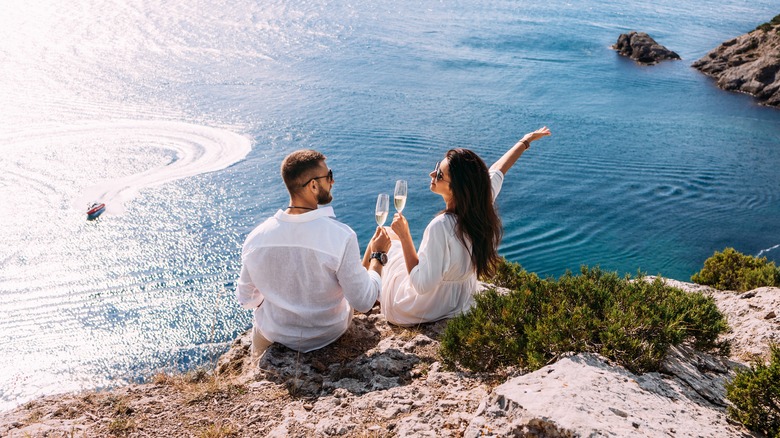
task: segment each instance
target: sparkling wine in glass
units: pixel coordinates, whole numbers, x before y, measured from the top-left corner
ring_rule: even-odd
[[[383,226],[387,218],[389,211],[389,194],[379,194],[377,200],[375,212],[375,216],[378,226]]]
[[[394,201],[395,209],[400,213],[402,212],[405,206],[407,198],[407,180],[398,180],[396,182],[394,194]]]

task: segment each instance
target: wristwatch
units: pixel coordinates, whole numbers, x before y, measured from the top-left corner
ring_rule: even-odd
[[[387,262],[388,261],[387,254],[384,252],[372,252],[370,258],[371,259],[377,259],[380,263],[380,264],[384,266]]]

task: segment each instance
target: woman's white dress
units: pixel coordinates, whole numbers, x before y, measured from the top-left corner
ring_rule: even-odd
[[[381,311],[389,322],[397,325],[408,326],[453,317],[469,309],[473,304],[473,297],[477,284],[476,273],[470,257],[470,248],[466,248],[455,234],[455,216],[446,213],[436,216],[426,227],[418,253],[419,264],[408,274],[400,241],[394,239],[388,254],[388,262],[383,269],[380,299]],[[491,171],[490,176],[494,201],[500,191],[503,181],[503,174],[499,171]]]

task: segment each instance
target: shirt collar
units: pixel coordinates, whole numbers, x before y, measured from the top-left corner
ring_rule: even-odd
[[[312,211],[297,215],[292,215],[287,213],[283,210],[278,210],[274,217],[280,221],[296,223],[300,223],[309,222],[324,217],[336,217],[332,206],[324,206]]]

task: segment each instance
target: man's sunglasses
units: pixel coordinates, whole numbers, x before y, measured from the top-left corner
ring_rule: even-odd
[[[329,169],[327,174],[323,176],[315,177],[312,178],[305,183],[300,186],[304,187],[314,180],[324,178],[328,178],[329,182],[333,183],[333,173],[332,169]]]

